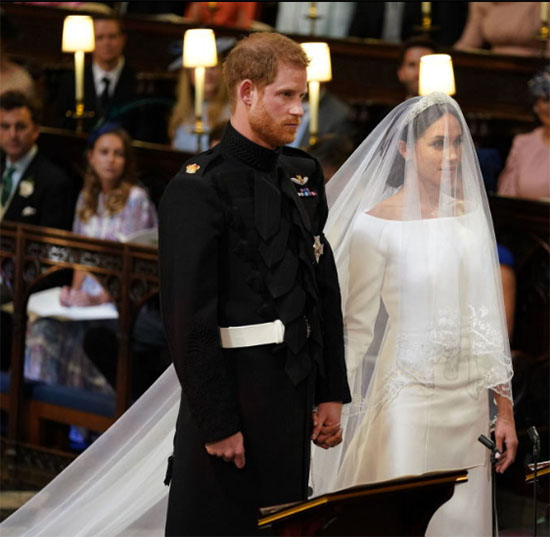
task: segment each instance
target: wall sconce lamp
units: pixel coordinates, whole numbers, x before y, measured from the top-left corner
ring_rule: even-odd
[[[546,48],[546,43],[550,38],[549,22],[550,6],[550,2],[540,2],[540,27],[536,38],[542,42],[542,55],[544,55]]]
[[[419,76],[419,95],[427,95],[436,91],[442,92],[453,96],[456,92],[455,81],[451,56],[446,54],[429,54],[421,57],[420,61]]]
[[[62,52],[74,52],[75,64],[75,111],[67,111],[67,115],[76,119],[76,128],[77,132],[82,132],[82,118],[93,115],[90,112],[86,113],[84,109],[84,56],[85,52],[92,52],[95,48],[95,44],[93,20],[90,16],[78,15],[69,15],[64,20],[62,39]]]
[[[194,104],[195,122],[193,131],[197,136],[197,152],[200,152],[201,142],[202,135],[206,133],[203,122],[203,108],[205,76],[205,68],[217,66],[218,61],[214,31],[210,29],[191,29],[186,31],[184,35],[183,54],[183,66],[186,68],[194,68],[195,90],[195,99]]]
[[[317,142],[318,136],[318,117],[320,93],[320,82],[326,82],[332,79],[330,52],[328,44],[321,42],[316,43],[302,43],[302,46],[310,62],[307,68],[308,91],[310,112],[309,129],[310,135],[309,144],[311,145]]]

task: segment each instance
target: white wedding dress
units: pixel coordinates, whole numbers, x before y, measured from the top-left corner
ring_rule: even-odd
[[[342,460],[334,463],[334,454],[317,449],[313,458],[312,482],[315,495],[331,490],[434,471],[469,468],[468,483],[457,485],[453,498],[438,510],[430,523],[427,535],[472,536],[491,535],[490,471],[488,450],[476,440],[480,434],[489,435],[489,407],[488,392],[480,381],[493,373],[484,357],[486,353],[502,352],[502,335],[497,328],[500,319],[491,319],[485,304],[494,303],[495,285],[486,284],[482,265],[488,256],[475,254],[487,243],[482,226],[475,226],[483,213],[478,210],[454,217],[402,221],[382,219],[363,213],[356,219],[350,243],[349,284],[345,309],[346,345],[348,372],[355,403],[347,420],[356,420],[351,438],[346,438]],[[381,304],[387,313],[387,324],[373,368],[371,344]],[[364,383],[365,370],[372,375],[366,398],[357,393],[358,383]],[[479,281],[471,282],[471,274],[479,274]],[[456,311],[466,312],[458,319]]]

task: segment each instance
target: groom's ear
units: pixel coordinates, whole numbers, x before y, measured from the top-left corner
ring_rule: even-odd
[[[255,93],[257,90],[255,84],[249,79],[244,79],[239,85],[237,91],[238,99],[244,103],[247,108],[250,107],[253,101]]]
[[[405,141],[401,140],[399,143],[398,149],[403,158],[406,159],[408,154],[407,147],[407,145]]]

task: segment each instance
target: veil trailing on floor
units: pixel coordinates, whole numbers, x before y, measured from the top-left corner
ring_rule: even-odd
[[[168,487],[163,484],[167,461],[171,453],[180,396],[180,386],[174,369],[171,365],[145,394],[110,428],[48,485],[17,511],[0,524],[0,534],[5,537],[163,537],[168,495]]]
[[[472,141],[457,103],[442,93],[426,97],[410,99],[395,108],[366,139],[331,180],[327,189],[331,210],[325,231],[334,250],[339,274],[346,325],[346,348],[349,380],[354,402],[345,407],[343,418],[345,440],[338,448],[326,451],[314,449],[311,474],[315,495],[353,484],[353,479],[337,482],[342,461],[370,408],[382,408],[406,383],[414,381],[426,386],[437,384],[441,367],[444,379],[452,381],[467,363],[468,388],[474,393],[490,388],[510,397],[511,370],[494,237],[485,193]],[[171,452],[181,388],[171,365],[158,381],[108,430],[51,483],[0,525],[3,537],[100,537],[135,536],[162,537],[169,489],[163,483],[167,459]],[[442,287],[449,277],[438,283],[436,271],[429,296],[419,296],[423,288],[400,288],[396,311],[386,312],[382,299],[375,293],[367,312],[371,326],[362,334],[365,323],[350,306],[364,290],[385,285],[375,274],[371,282],[349,254],[362,248],[353,241],[356,225],[365,213],[373,220],[369,229],[376,230],[380,223],[410,223],[399,237],[402,245],[415,238],[417,224],[431,220],[414,252],[406,249],[394,277],[398,278],[415,270],[419,255],[430,268],[445,260],[446,255],[456,258],[453,246],[467,249],[470,237],[474,237],[474,265],[468,267],[450,266],[457,285]],[[377,370],[377,354],[389,335],[388,315],[396,315],[403,321],[395,339],[401,343],[394,374],[385,391],[369,391],[370,380],[393,372]],[[429,301],[429,311],[437,313],[428,342],[424,340],[422,306]],[[455,236],[430,223],[460,220]],[[438,131],[426,146],[416,144],[438,119]],[[415,358],[420,347],[428,360],[419,363]],[[383,233],[377,239],[383,247]]]

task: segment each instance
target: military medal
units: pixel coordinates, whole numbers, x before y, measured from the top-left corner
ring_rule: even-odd
[[[318,263],[321,256],[323,254],[324,246],[321,242],[320,237],[321,236],[318,235],[314,236],[314,240],[313,249],[316,261]]]

